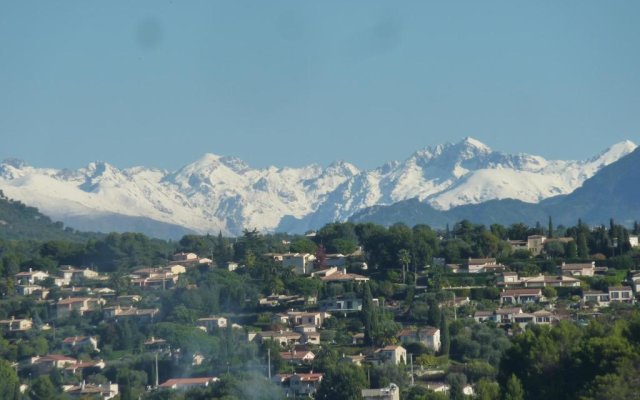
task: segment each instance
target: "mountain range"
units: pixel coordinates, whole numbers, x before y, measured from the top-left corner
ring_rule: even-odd
[[[599,214],[587,193],[603,201],[614,202],[630,213],[635,199],[608,199],[601,188],[613,189],[620,176],[636,180],[639,165],[637,146],[629,141],[617,143],[590,159],[579,161],[547,160],[543,157],[525,154],[512,155],[499,152],[472,138],[466,138],[458,142],[429,147],[416,152],[404,161],[393,161],[371,170],[360,170],[348,162],[340,161],[325,167],[314,164],[298,168],[281,167],[253,168],[240,159],[209,154],[175,171],[141,167],[119,169],[105,162],[95,162],[76,170],[32,167],[20,160],[6,160],[0,163],[0,189],[9,197],[39,208],[43,213],[76,229],[92,231],[139,231],[155,237],[176,238],[187,233],[211,233],[238,234],[245,228],[272,231],[301,232],[319,227],[329,222],[349,219],[393,222],[406,220],[415,224],[416,218],[437,227],[468,214],[476,219],[495,215],[503,224],[511,216],[524,222],[545,219],[549,212],[583,216]],[[562,211],[568,202],[579,204],[570,212]]]
[[[353,222],[372,222],[385,225],[401,222],[411,225],[425,223],[434,226],[442,226],[466,219],[477,223],[486,224],[499,223],[504,225],[519,222],[532,225],[538,222],[544,223],[550,215],[557,224],[574,225],[581,219],[584,223],[603,224],[613,218],[618,222],[629,226],[640,218],[640,176],[637,172],[640,168],[640,149],[636,149],[628,155],[604,167],[570,194],[551,197],[534,204],[514,199],[490,200],[482,203],[459,206],[445,211],[437,210],[432,206],[414,199],[406,200],[386,206],[374,206],[356,213],[349,219]]]

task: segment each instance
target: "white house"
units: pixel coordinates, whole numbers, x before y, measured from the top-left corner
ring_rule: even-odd
[[[430,327],[424,328],[406,328],[400,331],[400,332],[397,336],[401,343],[405,344],[407,343],[416,342],[423,343],[426,347],[438,352],[441,346],[440,331],[438,328]]]
[[[299,275],[303,275],[310,274],[313,269],[313,261],[315,260],[315,256],[311,254],[307,253],[288,253],[283,255],[282,266],[285,268],[293,268],[294,273]]]
[[[390,361],[397,365],[401,363],[406,364],[407,357],[407,353],[405,348],[401,346],[397,345],[389,345],[375,351],[375,362],[383,363],[389,361]]]
[[[361,395],[363,400],[400,400],[400,391],[397,385],[390,383],[389,387],[376,389],[362,389]]]

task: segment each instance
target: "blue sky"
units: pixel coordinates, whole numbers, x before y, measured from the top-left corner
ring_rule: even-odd
[[[173,169],[193,161],[206,152],[240,157],[253,166],[296,166],[344,159],[366,169],[394,159],[404,159],[419,148],[472,136],[501,151],[534,153],[551,158],[584,159],[623,139],[640,142],[640,1],[461,1],[457,2],[295,1],[70,1],[58,2],[21,0],[0,2],[0,158],[18,157],[33,165],[76,168],[97,159],[122,167],[141,165]]]

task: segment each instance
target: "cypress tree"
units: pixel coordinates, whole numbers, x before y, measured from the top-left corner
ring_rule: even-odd
[[[586,237],[584,233],[580,232],[578,236],[578,245],[577,243],[578,251],[578,257],[582,259],[587,259],[589,255],[589,251],[588,249]]]
[[[553,217],[549,216],[548,225],[548,238],[553,238],[553,227],[552,218]]]
[[[445,315],[442,315],[441,318],[440,329],[441,343],[441,347],[440,351],[442,355],[448,355],[450,350],[450,337],[448,325]]]
[[[364,326],[365,332],[365,336],[364,340],[366,345],[372,345],[374,333],[373,333],[375,321],[373,320],[375,319],[373,306],[373,300],[370,287],[368,282],[365,282],[364,287],[363,299],[362,312],[362,321]]]

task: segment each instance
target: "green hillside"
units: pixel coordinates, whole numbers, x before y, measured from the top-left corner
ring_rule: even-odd
[[[7,198],[0,189],[0,239],[9,240],[33,240],[44,241],[53,240],[84,241],[93,236],[99,235],[81,232],[65,226],[60,222],[54,222],[48,217],[40,213],[37,208],[28,206],[18,201]]]

